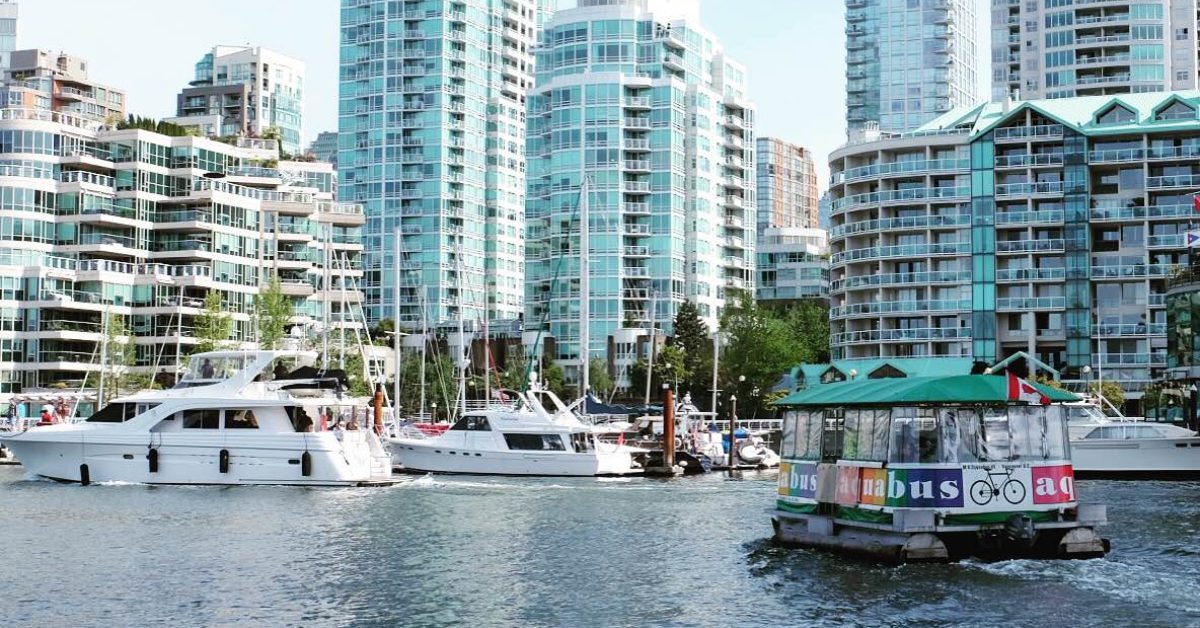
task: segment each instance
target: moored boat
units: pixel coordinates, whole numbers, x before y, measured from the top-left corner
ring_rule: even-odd
[[[348,403],[329,390],[338,383],[311,375],[311,369],[288,372],[288,368],[316,354],[274,351],[222,351],[192,355],[185,375],[174,389],[147,392],[114,400],[84,421],[35,427],[5,440],[7,445],[32,474],[69,483],[120,482],[155,484],[275,484],[321,486],[360,486],[392,483],[386,450],[370,426],[350,420],[344,429],[317,431],[319,415],[337,415]]]
[[[595,428],[584,423],[550,391],[531,386],[529,391],[508,393],[511,403],[489,405],[487,409],[468,412],[448,429],[438,435],[430,437],[414,429],[388,440],[397,470],[412,473],[428,472],[454,474],[536,476],[591,476],[642,474],[645,450],[599,441]]]
[[[1108,544],[1095,530],[1107,520],[1104,506],[1078,503],[1063,403],[1079,399],[1072,394],[1029,384],[1010,376],[965,375],[950,377],[865,380],[823,385],[793,394],[775,404],[785,410],[778,495],[773,520],[777,541],[863,554],[886,560],[951,560],[973,555],[989,558],[1038,557],[1100,557],[1108,551]]]

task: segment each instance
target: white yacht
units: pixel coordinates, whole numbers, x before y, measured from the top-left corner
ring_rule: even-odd
[[[355,407],[329,390],[331,381],[310,368],[295,368],[316,354],[279,351],[225,351],[192,355],[185,374],[176,388],[142,393],[113,401],[87,419],[77,422],[35,427],[4,441],[30,473],[70,483],[119,482],[154,484],[273,484],[327,486],[359,486],[391,483],[390,462],[382,442],[367,425],[350,420],[347,429],[318,431],[318,416],[354,415]]]
[[[1200,479],[1200,437],[1193,431],[1173,425],[1129,420],[1112,420],[1091,426],[1089,431],[1071,440],[1071,453],[1076,476],[1082,478],[1099,477],[1138,479]]]
[[[412,473],[424,472],[488,475],[539,476],[614,476],[642,474],[645,450],[599,441],[595,430],[583,422],[550,391],[532,387],[528,392],[507,392],[514,401],[509,404],[494,404],[485,410],[468,412],[447,430],[439,435],[430,437],[413,430],[389,440],[393,463],[401,470]]]

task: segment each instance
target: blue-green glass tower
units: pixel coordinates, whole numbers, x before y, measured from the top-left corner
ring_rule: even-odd
[[[369,319],[398,317],[399,326],[411,328],[462,318],[471,322],[518,318],[524,305],[524,96],[532,81],[533,48],[539,26],[548,16],[552,0],[342,0],[338,161],[341,198],[364,204],[367,217],[365,291]],[[401,240],[397,259],[393,235],[398,230]]]
[[[669,333],[677,307],[686,300],[696,303],[702,317],[714,328],[722,306],[743,291],[753,291],[755,204],[753,108],[745,98],[745,70],[725,56],[718,41],[700,27],[695,3],[646,0],[580,0],[578,8],[560,10],[546,27],[537,53],[536,86],[529,99],[528,248],[526,330],[540,326],[551,339],[552,356],[574,380],[579,366],[581,331],[580,257],[578,201],[581,183],[588,177],[589,249],[588,315],[590,356],[607,360],[619,388],[629,387],[628,372],[650,327]]]

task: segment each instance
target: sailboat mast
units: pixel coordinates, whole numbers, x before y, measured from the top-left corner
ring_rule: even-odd
[[[424,285],[422,291],[420,299],[422,322],[422,328],[421,359],[419,372],[420,384],[420,404],[418,416],[423,418],[425,416],[426,400],[426,369],[428,338],[428,328],[427,305],[428,285]]]
[[[463,247],[460,239],[457,251],[456,260],[456,267],[458,302],[458,327],[459,357],[458,364],[459,374],[458,401],[456,405],[460,416],[466,411],[466,387],[465,383],[466,373],[466,355],[464,321],[464,308],[465,302],[463,290]]]
[[[401,375],[402,366],[401,353],[400,310],[401,275],[401,228],[396,226],[393,233],[393,267],[394,281],[393,304],[393,330],[395,355],[394,360],[394,391],[392,407],[393,411],[393,420],[399,422]]]
[[[590,340],[590,293],[589,276],[590,238],[589,183],[590,176],[585,175],[580,189],[580,280],[580,343],[579,350],[581,374],[580,385],[581,396],[586,397],[590,386],[590,362],[589,358]],[[586,401],[581,406],[583,414],[586,414]]]
[[[647,365],[647,370],[645,394],[645,405],[649,405],[651,393],[651,384],[654,367],[656,343],[657,334],[656,329],[657,292],[651,292],[651,309],[649,321],[650,333],[649,359]]]

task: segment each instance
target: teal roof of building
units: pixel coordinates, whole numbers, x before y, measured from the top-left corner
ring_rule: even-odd
[[[1008,397],[1008,378],[996,375],[967,375],[914,377],[905,379],[870,379],[830,384],[796,392],[772,404],[778,406],[795,407],[862,406],[890,406],[908,404],[1012,404]],[[1052,402],[1073,402],[1081,400],[1075,394],[1034,383],[1033,385]]]
[[[801,364],[793,368],[790,374],[796,385],[810,386],[821,383],[821,377],[831,369],[835,369],[842,378],[848,379],[852,370],[856,372],[855,380],[868,379],[881,368],[890,367],[901,373],[906,377],[921,377],[930,376],[943,377],[968,374],[972,368],[973,360],[969,358],[949,357],[921,357],[919,358],[888,358],[835,360],[827,364]],[[876,374],[875,380],[882,374]]]
[[[944,130],[969,128],[972,135],[984,133],[1015,114],[1030,109],[1086,135],[1102,135],[1126,133],[1151,129],[1163,131],[1183,128],[1200,129],[1200,115],[1187,119],[1155,120],[1156,113],[1174,102],[1183,102],[1200,112],[1200,90],[1092,96],[1013,102],[1006,113],[1004,103],[992,103],[952,109],[915,130],[914,134],[930,134]],[[1135,114],[1134,121],[1122,124],[1096,124],[1096,117],[1114,104],[1120,104]]]

